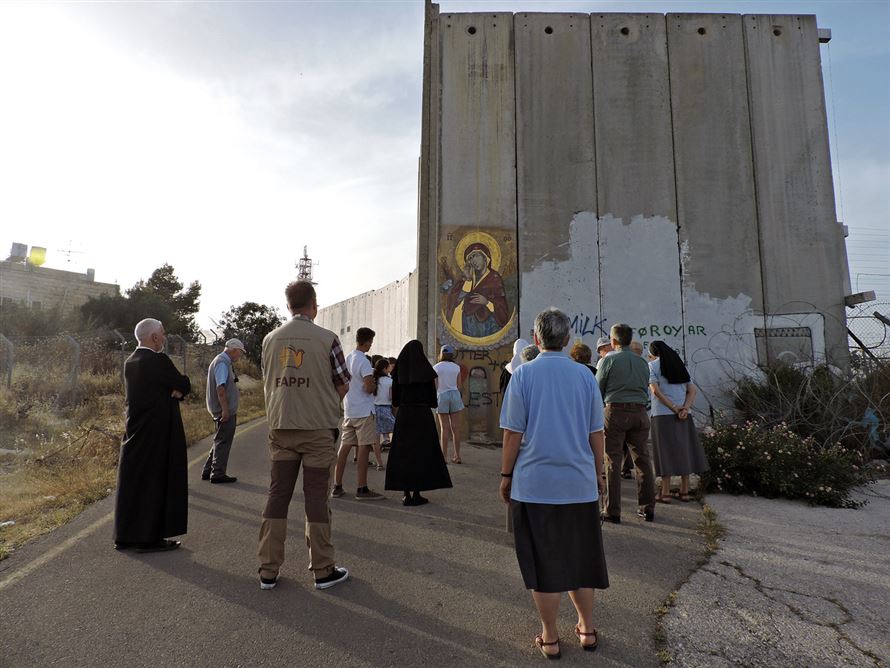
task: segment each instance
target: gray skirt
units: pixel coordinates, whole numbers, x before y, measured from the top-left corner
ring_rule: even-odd
[[[510,501],[516,555],[526,589],[544,593],[572,591],[582,588],[608,589],[609,583],[603,546],[599,502],[557,505]]]
[[[700,443],[696,428],[692,419],[680,420],[675,414],[651,417],[651,433],[656,474],[662,476],[686,475],[705,472],[710,469],[707,457]]]

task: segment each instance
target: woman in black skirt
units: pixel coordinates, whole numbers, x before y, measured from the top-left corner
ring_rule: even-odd
[[[598,499],[604,488],[604,418],[603,403],[595,376],[561,352],[570,339],[570,320],[560,310],[548,309],[537,316],[534,325],[535,339],[542,352],[537,358],[515,369],[503,401],[499,425],[504,429],[500,497],[510,508],[517,557],[525,586],[530,589],[542,623],[542,631],[534,642],[547,659],[559,658],[561,654],[556,624],[562,592],[568,592],[579,616],[574,631],[582,648],[588,652],[597,648],[598,638],[593,623],[594,590],[607,588],[609,583],[603,547]]]
[[[680,476],[681,480],[678,499],[684,502],[690,501],[689,490],[690,474],[706,472],[709,468],[707,457],[700,443],[696,427],[690,413],[696,394],[696,389],[682,360],[676,351],[662,341],[653,341],[649,346],[650,359],[651,423],[651,433],[656,474],[661,477],[661,490],[655,499],[660,503],[671,504],[670,490],[671,476]]]
[[[437,407],[437,394],[434,380],[437,376],[426,357],[421,343],[415,339],[407,343],[398,356],[395,370],[392,374],[392,403],[396,416],[385,480],[385,489],[404,491],[403,505],[410,506],[422,505],[429,501],[419,492],[453,487],[441,449],[432,410]]]

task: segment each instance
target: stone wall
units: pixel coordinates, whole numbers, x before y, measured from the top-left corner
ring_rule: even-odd
[[[115,284],[96,282],[90,272],[84,274],[14,262],[0,261],[0,307],[9,301],[24,304],[36,309],[48,310],[58,308],[61,312],[66,314],[78,308],[91,297],[119,294],[119,286]]]

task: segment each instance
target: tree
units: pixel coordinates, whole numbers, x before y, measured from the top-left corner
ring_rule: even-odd
[[[284,322],[277,309],[253,302],[248,301],[239,306],[233,306],[221,315],[220,321],[223,331],[223,341],[232,338],[238,338],[244,343],[247,350],[247,357],[259,365],[261,361],[261,350],[262,342],[266,335]]]
[[[183,285],[177,278],[171,265],[164,264],[153,272],[148,280],[140,280],[126,292],[126,296],[116,295],[112,296],[106,295],[90,299],[80,308],[84,317],[97,325],[132,332],[136,324],[144,318],[155,318],[163,322],[166,333],[178,335],[189,341],[196,341],[200,331],[193,318],[198,311],[201,286],[196,280],[183,292]]]

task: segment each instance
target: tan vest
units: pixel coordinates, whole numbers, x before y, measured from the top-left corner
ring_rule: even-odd
[[[340,415],[340,399],[333,384],[330,357],[331,347],[336,337],[334,333],[301,318],[295,318],[268,334],[262,343],[262,361],[266,410],[269,429],[286,429],[307,430],[337,428]]]

